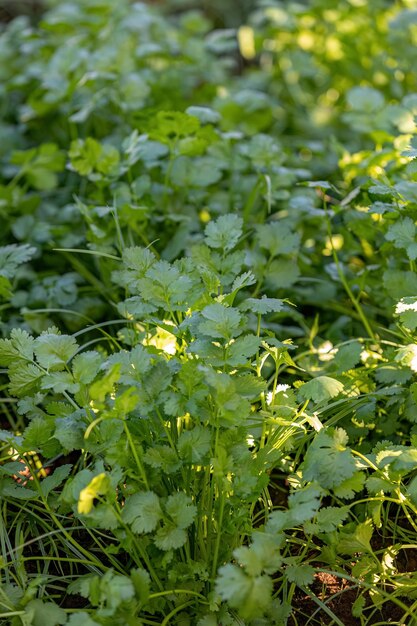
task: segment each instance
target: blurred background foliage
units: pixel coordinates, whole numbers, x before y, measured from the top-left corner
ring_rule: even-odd
[[[259,3],[254,0],[226,0],[226,2],[219,0],[149,0],[147,3],[155,6],[167,13],[181,13],[185,11],[198,9],[203,11],[208,18],[218,27],[236,27],[245,22],[250,13],[256,8]],[[19,15],[29,15],[32,19],[37,20],[42,13],[48,6],[64,4],[64,0],[0,0],[0,21],[7,22]]]

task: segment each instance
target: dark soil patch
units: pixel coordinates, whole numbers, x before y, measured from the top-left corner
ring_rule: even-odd
[[[44,10],[43,4],[38,0],[0,0],[0,22],[6,23],[11,21],[19,15],[27,15],[34,19],[38,18]]]
[[[287,509],[288,507],[289,484],[286,476],[275,472],[273,472],[270,477],[270,496],[273,503],[274,507]]]
[[[64,601],[61,606],[62,608],[69,609],[82,609],[88,607],[89,601],[85,598],[79,595],[67,595]]]
[[[324,572],[317,572],[312,587],[312,591],[315,595],[344,626],[361,626],[361,619],[352,615],[352,610],[354,603],[360,595],[360,591],[357,586],[346,580]],[[331,626],[335,624],[334,618],[318,605],[314,598],[299,591],[292,600],[294,609],[288,625],[293,624],[299,626]],[[402,621],[404,614],[403,609],[391,601],[387,601],[377,610],[373,604],[367,592],[364,596],[365,603],[364,616],[367,626],[387,624],[411,624]],[[412,604],[406,599],[402,598],[403,604]]]
[[[395,563],[397,568],[399,572],[404,573],[409,572],[413,572],[417,571],[417,548],[411,548],[409,549],[403,549],[399,551],[395,559]]]
[[[355,626],[360,625],[360,621],[352,616],[352,606],[358,596],[358,591],[356,587],[350,589],[348,581],[327,573],[318,572],[315,576],[315,580],[312,586],[313,593],[328,607],[330,611],[343,622],[344,626]],[[330,616],[326,614],[324,610],[320,608],[313,598],[304,594],[300,591],[293,600],[294,612],[296,615],[296,623],[300,626],[323,624],[333,624],[334,622]]]

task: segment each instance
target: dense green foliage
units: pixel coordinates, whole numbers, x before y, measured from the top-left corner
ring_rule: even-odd
[[[417,549],[417,160],[417,1],[352,0],[260,3],[238,30],[215,30],[207,12],[179,11],[170,16],[129,0],[55,0],[36,27],[21,16],[0,33],[0,316],[1,417],[0,624],[15,626],[167,626],[266,626],[305,623],[297,597],[308,594],[318,608],[310,623],[344,624],[313,590],[318,571],[349,581],[358,594],[350,609],[358,624],[383,624],[385,607],[398,611],[399,623],[416,624],[417,576],[406,556]]]

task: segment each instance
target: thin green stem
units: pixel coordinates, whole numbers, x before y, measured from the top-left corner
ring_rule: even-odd
[[[145,469],[143,464],[137,452],[136,447],[134,442],[127,424],[126,420],[124,420],[124,430],[126,434],[130,447],[141,477],[145,485],[146,489],[149,489],[149,484]]]
[[[353,305],[356,310],[363,325],[369,337],[375,339],[374,333],[358,300],[353,293],[347,280],[342,268],[334,245],[330,219],[327,212],[327,205],[324,200],[324,204],[326,215],[326,220],[328,236],[334,262],[336,266],[337,272],[343,286]]]
[[[217,525],[217,530],[212,566],[212,579],[214,580],[216,576],[221,539],[222,539],[222,529],[224,513],[225,505],[225,496],[222,490],[219,489],[219,509]]]

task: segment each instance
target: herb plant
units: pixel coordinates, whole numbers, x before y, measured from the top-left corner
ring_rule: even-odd
[[[21,15],[0,31],[0,210],[1,524],[0,624],[15,626],[175,626],[283,626],[291,624],[416,624],[417,405],[416,140],[417,89],[413,48],[417,7],[414,0],[398,3],[351,0],[249,4],[246,23],[222,30],[215,5],[201,10],[180,2],[154,8],[126,0],[73,0],[63,3],[51,0],[35,25]]]

